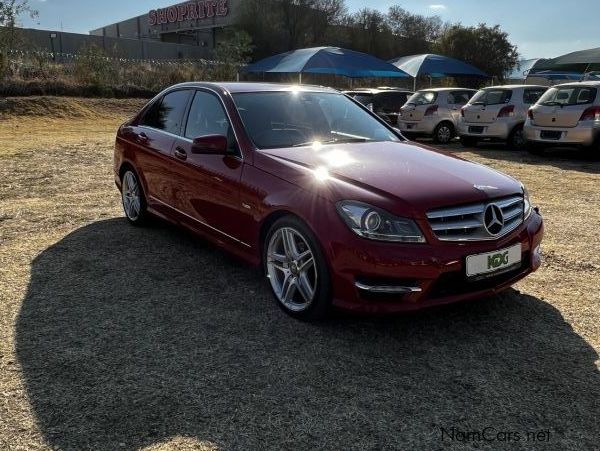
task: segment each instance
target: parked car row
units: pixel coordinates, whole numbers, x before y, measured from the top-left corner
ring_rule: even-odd
[[[446,144],[458,135],[463,146],[472,147],[484,140],[506,142],[508,147],[515,150],[527,149],[534,153],[542,153],[547,147],[559,145],[590,147],[598,143],[600,128],[600,81],[587,80],[558,85],[550,88],[540,85],[508,85],[488,87],[478,90],[458,88],[446,88],[424,89],[414,93],[388,88],[350,91],[346,93],[369,108],[389,123],[396,126],[409,139],[421,136],[432,137],[435,143]]]

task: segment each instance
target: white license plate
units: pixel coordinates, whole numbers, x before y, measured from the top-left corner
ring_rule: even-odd
[[[510,247],[496,251],[475,255],[467,256],[466,261],[466,273],[468,277],[484,274],[488,274],[503,270],[503,269],[515,266],[521,262],[522,256],[521,244],[520,243]]]

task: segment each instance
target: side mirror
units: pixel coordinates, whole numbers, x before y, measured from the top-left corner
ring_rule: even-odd
[[[191,151],[194,154],[205,154],[226,155],[228,148],[228,142],[227,137],[220,135],[207,135],[205,136],[198,137],[193,140]]]

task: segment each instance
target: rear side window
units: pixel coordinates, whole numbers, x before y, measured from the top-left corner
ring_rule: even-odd
[[[178,135],[181,133],[181,127],[184,115],[190,95],[190,90],[179,90],[167,94],[159,101],[154,104],[146,113],[141,123],[143,125],[161,130]]]
[[[472,93],[471,92],[463,91],[457,91],[453,92],[448,93],[448,104],[454,104],[463,105],[467,103],[470,99],[472,95]]]
[[[547,89],[539,88],[528,88],[524,90],[523,98],[523,102],[526,104],[535,104],[538,100],[544,93]]]
[[[512,96],[512,90],[502,89],[486,89],[478,91],[475,95],[471,100],[470,104],[488,105],[492,105],[503,104],[507,103],[511,100]]]
[[[545,106],[562,105],[577,105],[590,104],[595,100],[597,92],[596,88],[591,87],[567,86],[557,88],[551,88],[539,99],[538,103]]]

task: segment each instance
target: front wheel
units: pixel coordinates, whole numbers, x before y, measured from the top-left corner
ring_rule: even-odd
[[[466,136],[461,136],[460,139],[460,143],[465,147],[476,147],[478,143],[478,139],[476,137]]]
[[[434,130],[433,137],[434,142],[438,144],[446,144],[450,142],[455,135],[454,127],[451,123],[447,122],[443,122],[438,124]]]
[[[270,229],[266,237],[263,250],[263,259],[265,270],[278,305],[290,316],[303,320],[312,320],[322,318],[328,313],[331,301],[331,283],[328,269],[319,244],[311,230],[300,220],[292,216],[287,216],[276,221]]]

